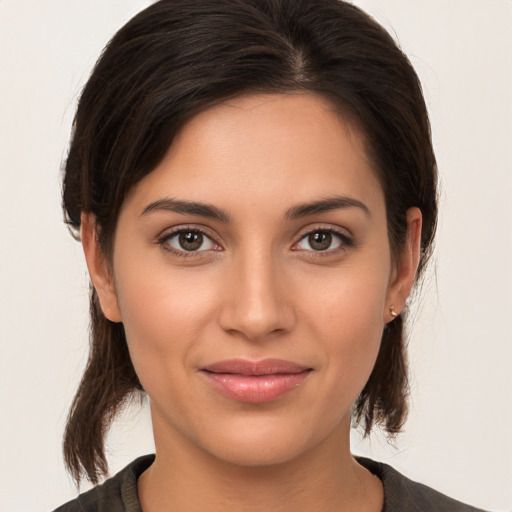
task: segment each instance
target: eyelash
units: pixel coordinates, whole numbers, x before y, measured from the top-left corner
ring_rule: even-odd
[[[345,233],[333,228],[321,227],[319,226],[309,230],[300,237],[299,241],[294,244],[294,247],[306,239],[311,235],[317,233],[327,233],[332,235],[340,240],[340,245],[332,249],[320,250],[316,251],[313,249],[303,251],[309,253],[311,257],[327,257],[347,250],[355,246],[354,239]],[[295,249],[299,251],[302,249]]]
[[[310,257],[324,257],[333,255],[351,248],[355,245],[353,238],[342,232],[333,228],[319,227],[315,227],[302,235],[298,241],[293,244],[292,249],[295,251],[301,251],[305,253],[310,253]],[[193,251],[179,250],[172,247],[169,243],[171,239],[184,233],[199,233],[216,246],[220,246],[209,233],[197,226],[185,226],[167,233],[157,239],[157,243],[162,247],[162,249],[179,257],[185,258],[192,257],[198,257],[204,252],[208,252],[208,250],[197,250]],[[295,247],[314,233],[327,233],[332,235],[340,240],[340,245],[334,249],[318,250],[293,249]],[[214,250],[221,252],[222,248]]]
[[[185,226],[169,232],[158,238],[157,242],[162,248],[164,250],[176,256],[185,258],[192,257],[197,257],[207,250],[198,251],[200,250],[193,251],[179,250],[172,247],[169,243],[170,240],[179,235],[185,233],[198,233],[202,235],[216,246],[221,247],[213,239],[213,237],[206,231],[196,226]]]

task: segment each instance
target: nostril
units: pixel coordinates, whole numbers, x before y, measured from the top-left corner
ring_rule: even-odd
[[[245,307],[241,302],[231,305],[225,305],[222,309],[219,319],[219,324],[223,330],[233,335],[240,335],[252,341],[256,341],[270,337],[274,338],[285,334],[293,329],[294,322],[294,316],[290,308],[284,305],[266,304],[265,308]]]

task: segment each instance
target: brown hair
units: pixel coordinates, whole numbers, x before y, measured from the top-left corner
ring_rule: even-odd
[[[161,0],[137,15],[116,34],[105,49],[83,91],[78,106],[64,178],[63,203],[67,223],[77,235],[82,211],[96,216],[99,243],[106,256],[110,255],[118,214],[128,191],[160,162],[178,130],[196,114],[227,99],[249,93],[281,93],[309,90],[328,99],[363,132],[386,198],[389,240],[394,257],[399,254],[406,232],[406,210],[416,205],[423,213],[421,272],[429,256],[436,225],[436,165],[431,142],[429,121],[418,78],[409,62],[386,31],[364,12],[349,3],[337,0]],[[87,366],[70,411],[64,439],[64,457],[71,475],[78,481],[84,475],[95,483],[108,472],[103,439],[113,419],[126,400],[142,388],[129,357],[123,326],[105,319],[93,288],[91,292],[91,348]],[[355,418],[367,435],[375,423],[381,424],[391,435],[399,431],[406,416],[407,377],[402,314],[385,328],[375,368],[355,405]]]

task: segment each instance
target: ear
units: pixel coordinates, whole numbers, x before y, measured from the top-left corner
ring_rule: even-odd
[[[399,315],[404,307],[414,282],[419,263],[421,251],[421,238],[422,216],[421,212],[418,208],[414,207],[408,210],[406,215],[407,221],[407,231],[405,243],[397,261],[397,265],[388,289],[388,293],[384,315],[384,320],[386,324],[394,319],[393,311]]]
[[[102,311],[106,318],[113,322],[121,322],[122,320],[117,298],[112,271],[104,254],[99,245],[98,241],[95,216],[91,214],[82,213],[81,218],[81,223],[80,236],[90,277],[99,299]]]

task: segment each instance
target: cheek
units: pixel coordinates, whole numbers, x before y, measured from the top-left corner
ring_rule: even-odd
[[[350,339],[359,338],[359,342],[364,344],[366,339],[372,340],[376,332],[382,332],[383,326],[383,312],[385,307],[388,288],[389,274],[385,260],[384,263],[376,263],[372,265],[348,265],[334,273],[327,273],[321,277],[317,275],[311,281],[315,286],[303,291],[297,291],[301,296],[303,307],[299,304],[303,312],[309,316],[311,321],[323,329],[328,330]]]
[[[175,373],[185,366],[201,336],[204,325],[212,307],[212,294],[207,287],[197,288],[194,284],[195,280],[183,274],[176,275],[153,268],[152,272],[123,272],[123,277],[116,282],[118,300],[130,354],[136,371],[144,387],[148,390],[149,380],[156,380],[159,374],[168,373],[170,368]]]
[[[321,293],[309,294],[304,308],[303,313],[311,330],[310,337],[316,341],[316,345],[322,355],[323,363],[329,367],[330,388],[337,392],[342,389],[344,394],[355,399],[366,382],[373,368],[379,349],[384,327],[383,314],[386,302],[387,286],[387,272],[369,272],[367,267],[366,272],[356,272],[354,268],[335,279],[326,280],[321,288]]]

